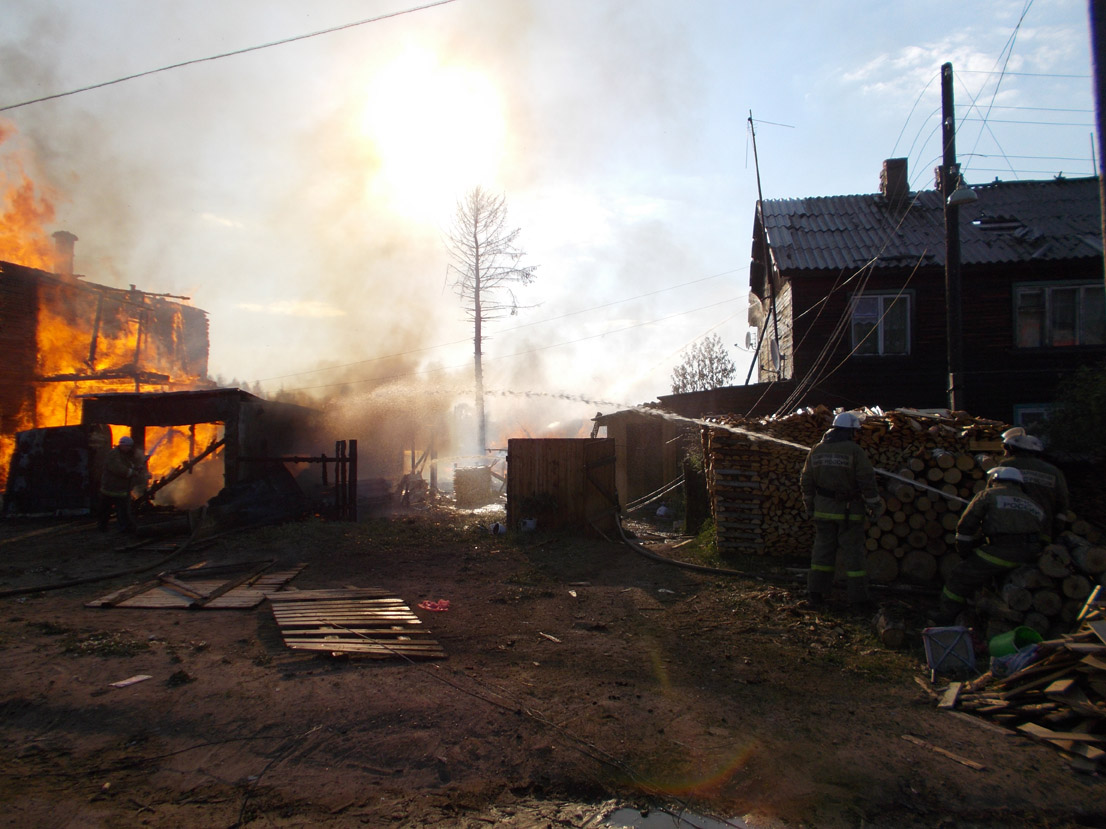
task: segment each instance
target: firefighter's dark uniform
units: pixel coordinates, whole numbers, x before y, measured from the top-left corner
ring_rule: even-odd
[[[868,603],[867,574],[865,568],[865,517],[868,510],[876,511],[882,504],[876,485],[874,470],[865,452],[853,439],[853,429],[835,429],[828,432],[820,443],[811,449],[801,473],[800,484],[808,515],[814,520],[815,534],[808,580],[808,592],[814,601],[824,597],[832,586],[837,555],[840,551],[846,569],[848,602],[855,604]]]
[[[131,533],[135,528],[131,510],[131,489],[145,481],[145,459],[136,449],[124,450],[117,446],[109,451],[104,464],[100,489],[100,499],[98,511],[98,523],[101,531],[107,530],[112,510],[114,509],[120,530]]]
[[[1070,498],[1066,479],[1062,471],[1052,464],[1035,455],[1020,453],[1001,459],[998,465],[1016,468],[1022,473],[1025,493],[1041,507],[1045,513],[1043,530],[1048,540],[1056,539],[1066,526],[1066,515],[1070,508]]]
[[[939,608],[932,619],[939,624],[951,623],[965,606],[975,589],[996,575],[1008,572],[1022,565],[1035,562],[1042,548],[1041,536],[1045,515],[1041,507],[1031,499],[1016,481],[994,481],[974,497],[963,513],[957,526],[957,548],[965,558],[951,571],[941,595]]]

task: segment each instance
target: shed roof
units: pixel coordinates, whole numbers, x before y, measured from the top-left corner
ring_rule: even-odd
[[[880,194],[770,200],[763,202],[764,225],[777,267],[782,274],[820,270],[852,270],[872,261],[876,267],[912,267],[917,264],[944,266],[944,215],[941,195],[933,190],[913,193],[907,204],[895,206]],[[972,186],[979,200],[960,208],[961,262],[965,265],[1003,264],[1100,257],[1103,253],[1098,177],[993,183]]]
[[[241,406],[248,404],[255,404],[274,411],[278,410],[305,417],[317,414],[314,410],[292,404],[264,400],[238,388],[213,388],[165,392],[130,392],[96,393],[83,396],[82,422],[124,425],[174,426],[198,423],[223,422],[236,416]]]

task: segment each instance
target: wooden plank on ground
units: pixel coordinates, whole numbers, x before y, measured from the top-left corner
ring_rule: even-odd
[[[902,739],[910,742],[914,744],[928,749],[968,767],[980,771],[986,770],[986,766],[977,762],[955,754],[942,748],[910,735],[902,735]]]
[[[1067,666],[1057,671],[1045,675],[1026,683],[1010,688],[998,694],[999,697],[1003,699],[1022,694],[1043,685],[1047,685],[1069,673],[1071,666]]]
[[[1006,737],[1014,736],[1014,732],[999,725],[990,722],[986,720],[960,711],[948,710],[947,713],[960,719]]]
[[[386,590],[375,588],[339,588],[335,589],[321,589],[285,591],[270,597],[270,601],[281,601],[290,602],[332,598],[339,599],[382,598],[393,599],[398,598]]]
[[[399,598],[383,590],[372,588],[348,588],[344,589],[298,590],[269,595],[272,611],[286,646],[293,649],[355,654],[377,658],[443,658],[447,655],[439,643],[422,626],[422,622]]]
[[[958,697],[963,687],[963,682],[956,681],[951,683],[943,695],[938,704],[938,709],[952,709],[956,707]]]
[[[85,607],[112,607],[136,595],[140,594],[157,587],[160,583],[157,579],[153,579],[123,588],[98,599],[86,603]]]
[[[274,560],[267,560],[225,565],[211,566],[201,565],[181,570],[163,573],[155,579],[125,588],[87,604],[91,607],[122,607],[151,609],[188,608],[211,609],[248,609],[254,607],[300,573],[307,565],[300,564],[275,572],[268,572]]]
[[[1034,723],[1025,723],[1017,727],[1020,731],[1041,740],[1051,741],[1081,743],[1089,743],[1106,742],[1106,735],[1094,734],[1083,732],[1062,732],[1049,729]]]

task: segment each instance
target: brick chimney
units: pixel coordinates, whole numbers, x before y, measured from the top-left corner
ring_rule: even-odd
[[[53,233],[52,236],[55,241],[56,256],[55,269],[57,273],[69,276],[74,275],[75,243],[79,239],[76,235],[66,231],[62,230]]]
[[[907,162],[907,158],[893,158],[884,161],[880,175],[880,193],[891,205],[898,205],[908,200],[910,194]]]

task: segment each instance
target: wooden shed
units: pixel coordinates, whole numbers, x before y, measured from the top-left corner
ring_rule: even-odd
[[[512,439],[508,441],[507,526],[515,530],[524,519],[534,519],[540,529],[593,528],[605,533],[615,530],[619,503],[615,483],[616,456],[614,439],[609,438],[585,438],[581,439]]]

